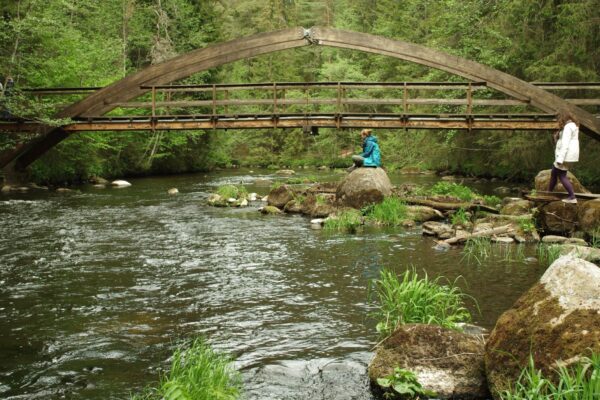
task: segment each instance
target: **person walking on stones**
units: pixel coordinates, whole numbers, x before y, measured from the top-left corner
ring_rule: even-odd
[[[348,173],[359,167],[381,167],[381,156],[379,147],[377,137],[372,135],[372,129],[363,129],[360,134],[362,142],[362,148],[363,152],[359,155],[353,155],[352,157],[353,165],[347,169]]]
[[[567,175],[570,166],[579,160],[579,129],[577,120],[573,117],[571,113],[567,111],[563,111],[559,113],[558,121],[560,130],[555,133],[556,146],[555,151],[555,160],[551,172],[551,176],[549,184],[548,191],[552,192],[559,178],[562,184],[568,192],[568,198],[562,200],[563,202],[576,204],[577,200],[574,193],[574,188]]]

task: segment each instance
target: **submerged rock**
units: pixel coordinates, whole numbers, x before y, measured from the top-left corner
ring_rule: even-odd
[[[290,169],[283,169],[275,172],[277,175],[286,176],[290,176],[295,174],[295,171]]]
[[[283,211],[276,207],[267,205],[267,206],[262,207],[258,210],[263,214],[274,215],[283,214]]]
[[[385,197],[390,195],[392,191],[392,185],[385,171],[381,168],[357,168],[345,177],[339,185],[336,194],[337,200],[340,205],[360,209],[366,205],[381,202]]]
[[[436,325],[416,324],[402,325],[389,337],[382,342],[377,348],[376,354],[368,369],[369,378],[373,387],[378,387],[377,380],[391,374],[396,367],[412,371],[423,388],[437,393],[437,397],[441,399],[485,399],[489,397],[485,376],[484,363],[484,341],[483,336],[469,334],[440,327]]]
[[[227,199],[224,198],[218,194],[214,193],[210,194],[207,200],[207,201],[210,206],[219,207],[227,207],[228,205]]]
[[[179,192],[177,188],[171,188],[169,189],[168,189],[167,193],[170,195],[177,195]]]
[[[592,263],[570,256],[563,256],[554,262],[543,275],[539,282],[527,291],[508,311],[501,315],[487,342],[485,360],[487,377],[491,392],[498,398],[498,393],[509,388],[518,379],[522,369],[527,367],[531,354],[537,368],[542,370],[545,376],[556,377],[555,365],[558,360],[572,361],[589,354],[591,350],[600,353],[600,268]]]
[[[116,180],[111,182],[111,185],[115,187],[120,188],[129,187],[133,185],[127,181],[123,180]]]

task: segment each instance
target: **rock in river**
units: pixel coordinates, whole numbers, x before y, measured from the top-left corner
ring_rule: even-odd
[[[288,185],[282,185],[273,189],[269,194],[267,200],[269,206],[273,206],[281,209],[285,207],[288,202],[294,199],[294,192]]]
[[[376,354],[368,369],[369,378],[373,387],[377,388],[377,379],[392,373],[395,367],[409,370],[415,373],[420,384],[426,389],[436,392],[438,397],[442,399],[454,398],[459,399],[484,399],[489,398],[484,369],[484,338],[479,335],[472,335],[434,325],[418,324],[408,324],[399,327],[395,332],[378,346]]]
[[[111,185],[115,187],[122,188],[132,186],[131,183],[128,182],[124,180],[116,180],[111,182]]]
[[[336,194],[337,200],[341,205],[359,209],[366,205],[381,202],[387,196],[391,195],[392,185],[385,171],[381,168],[357,168],[345,177],[339,185]]]
[[[486,372],[490,389],[497,399],[497,393],[509,388],[518,379],[522,369],[528,365],[530,354],[534,359],[535,367],[542,370],[545,376],[555,377],[557,361],[573,362],[593,351],[600,353],[600,268],[594,264],[571,256],[563,256],[556,260],[543,275],[538,283],[528,290],[508,311],[501,315],[487,342],[485,358]]]

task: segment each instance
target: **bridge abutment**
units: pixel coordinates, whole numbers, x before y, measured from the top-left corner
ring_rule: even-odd
[[[3,180],[3,186],[26,186],[30,181],[30,173],[28,168],[18,168],[14,161],[2,168]]]

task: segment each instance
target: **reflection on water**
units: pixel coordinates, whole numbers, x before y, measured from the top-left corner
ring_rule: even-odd
[[[87,187],[74,194],[41,193],[0,196],[0,340],[0,396],[11,399],[83,398],[88,399],[124,398],[148,384],[157,382],[160,371],[168,367],[173,346],[186,338],[204,335],[215,348],[233,354],[244,377],[246,399],[371,399],[365,370],[377,338],[373,321],[369,319],[368,281],[377,276],[382,265],[401,269],[412,265],[434,276],[443,275],[457,282],[477,300],[481,313],[475,321],[490,328],[500,313],[537,279],[542,271],[538,265],[492,260],[480,266],[461,263],[461,251],[435,252],[430,239],[421,237],[420,230],[374,230],[358,235],[339,235],[310,230],[308,220],[300,216],[266,217],[255,211],[259,204],[247,209],[215,209],[202,204],[209,192],[224,183],[242,183],[263,195],[268,192],[270,175],[246,171],[133,180],[133,188],[100,190]],[[165,194],[169,187],[179,187],[179,196]],[[432,184],[433,177],[410,179]],[[338,176],[330,174],[323,178],[334,180]],[[267,179],[254,185],[256,178]]]

